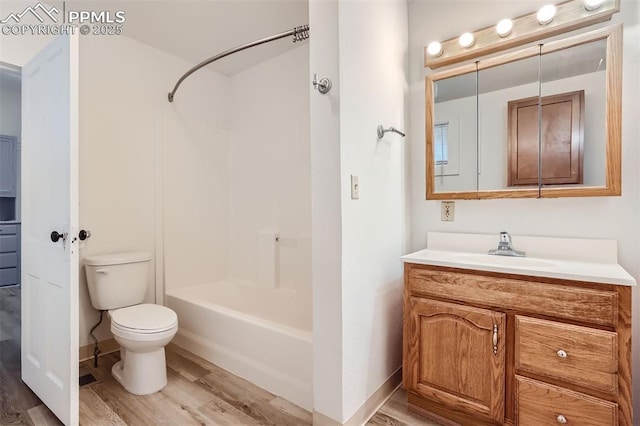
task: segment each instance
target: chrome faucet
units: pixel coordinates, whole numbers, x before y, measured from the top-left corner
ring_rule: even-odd
[[[515,250],[512,245],[511,236],[507,232],[503,231],[504,232],[500,232],[500,240],[497,249],[491,250],[487,253],[490,255],[511,256],[518,257],[524,257],[526,256],[525,252]]]

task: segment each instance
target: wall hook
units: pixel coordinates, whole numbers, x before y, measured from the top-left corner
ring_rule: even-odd
[[[407,136],[402,132],[398,130],[393,127],[390,127],[386,129],[381,125],[378,125],[377,129],[377,133],[378,139],[382,139],[384,137],[385,133],[390,132],[397,133],[403,137]]]
[[[325,77],[324,77],[319,80],[318,79],[317,74],[314,74],[313,81],[312,83],[314,87],[314,89],[318,90],[321,94],[325,94],[329,92],[332,86],[332,84],[331,80]]]

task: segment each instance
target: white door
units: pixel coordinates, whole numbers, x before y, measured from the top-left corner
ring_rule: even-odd
[[[69,425],[78,423],[78,273],[78,244],[76,240],[78,228],[78,36],[58,36],[24,67],[22,73],[22,287],[22,379],[63,423]],[[66,239],[60,238],[57,243],[52,241],[52,230],[66,235]]]

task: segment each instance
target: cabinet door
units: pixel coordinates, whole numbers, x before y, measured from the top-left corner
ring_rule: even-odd
[[[17,167],[16,169],[17,158],[16,154],[17,144],[17,138],[10,136],[0,135],[0,197],[15,197],[16,193]]]
[[[409,335],[408,358],[405,367],[409,375],[408,390],[449,408],[479,415],[500,422],[504,421],[505,345],[505,315],[501,313],[449,303],[412,297],[409,304]]]

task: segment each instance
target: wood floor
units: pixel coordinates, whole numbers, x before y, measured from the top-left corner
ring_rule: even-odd
[[[80,376],[91,373],[97,380],[80,388],[80,425],[108,425],[219,425],[223,426],[250,425],[273,425],[284,426],[312,425],[312,418],[310,413],[170,343],[166,350],[168,379],[168,384],[162,391],[150,396],[138,396],[127,393],[110,374],[111,366],[120,359],[118,352],[101,356],[98,368],[94,368],[92,361],[82,362],[80,368]],[[26,425],[45,426],[61,424],[20,379],[20,288],[0,288],[0,425]],[[367,425],[408,426],[431,426],[436,425],[406,410],[406,393],[400,389],[376,414]]]
[[[100,358],[100,366],[96,369],[89,360],[81,364],[80,375],[92,373],[98,381],[80,388],[80,425],[270,425],[285,426],[312,425],[311,413],[240,378],[171,343],[166,350],[167,361],[168,385],[161,391],[151,396],[137,396],[127,393],[115,380],[110,373],[111,366],[120,359],[117,353],[106,355]],[[368,423],[368,425],[409,426],[433,426],[437,425],[406,410],[406,393],[400,389],[385,404]]]

